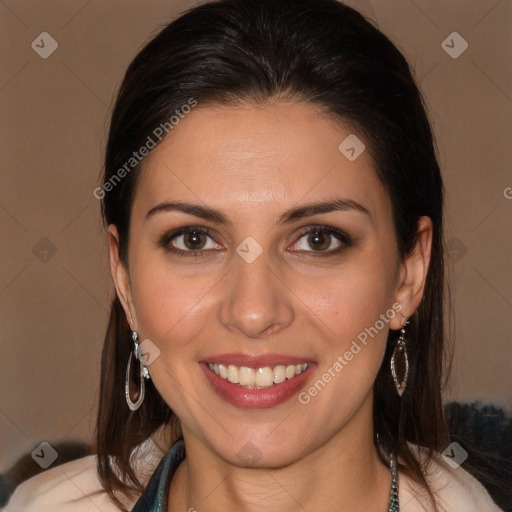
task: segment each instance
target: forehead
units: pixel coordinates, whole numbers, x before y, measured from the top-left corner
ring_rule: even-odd
[[[365,204],[371,210],[388,209],[388,198],[377,176],[369,151],[365,150],[354,160],[348,159],[355,152],[343,153],[347,144],[359,152],[358,140],[364,144],[361,135],[353,133],[350,127],[337,122],[309,104],[277,102],[271,105],[259,106],[248,104],[233,106],[214,105],[197,107],[185,117],[151,154],[144,166],[135,197],[134,215],[141,214],[160,202],[177,199],[206,203],[211,207],[240,212],[263,208],[278,213],[282,207],[291,206],[300,201],[308,202],[334,195],[347,197]]]

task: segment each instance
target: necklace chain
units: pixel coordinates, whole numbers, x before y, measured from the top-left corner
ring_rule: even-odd
[[[397,467],[396,458],[394,453],[391,453],[390,458],[390,465],[391,469],[392,479],[389,504],[388,508],[388,512],[399,512],[400,510],[398,495],[398,488]]]

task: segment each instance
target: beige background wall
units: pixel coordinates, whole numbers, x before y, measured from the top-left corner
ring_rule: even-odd
[[[0,471],[40,442],[75,438],[90,439],[93,429],[99,374],[100,354],[111,288],[107,267],[105,239],[100,223],[99,203],[91,193],[98,183],[111,100],[128,64],[144,42],[179,11],[194,3],[189,1],[81,0],[69,1],[7,0],[0,2],[0,17],[3,39],[1,47],[0,106],[2,112],[0,214],[1,233],[0,298],[1,345],[0,382]],[[411,62],[428,101],[436,131],[448,197],[447,225],[456,309],[457,349],[451,395],[461,400],[493,402],[511,409],[512,251],[512,186],[511,159],[512,69],[510,57],[512,46],[512,3],[507,0],[376,0],[350,3],[378,22],[379,27],[397,43]],[[454,60],[440,45],[455,30],[470,44],[465,52]],[[57,51],[44,60],[30,45],[43,32],[48,32],[58,43]],[[462,47],[448,41],[454,52]]]

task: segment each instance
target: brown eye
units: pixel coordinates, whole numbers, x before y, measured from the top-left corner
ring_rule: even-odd
[[[218,249],[223,248],[215,242],[212,235],[207,228],[189,227],[184,227],[166,235],[160,240],[160,245],[167,250],[181,256],[191,256],[202,255],[203,252],[207,252],[213,249]]]
[[[327,235],[326,233],[320,231],[316,231],[309,234],[307,238],[307,241],[311,248],[321,251],[328,249],[331,243],[331,235]]]
[[[206,242],[206,237],[204,233],[197,231],[193,231],[182,235],[184,244],[188,249],[193,250],[197,250],[202,248]]]
[[[298,241],[291,247],[292,251],[303,252],[316,253],[320,254],[324,252],[326,256],[335,254],[347,247],[351,245],[351,240],[349,235],[337,229],[326,226],[313,226],[302,231],[299,235]]]

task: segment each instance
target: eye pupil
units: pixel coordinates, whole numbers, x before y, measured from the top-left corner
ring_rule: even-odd
[[[197,231],[193,231],[188,233],[184,235],[184,242],[188,249],[196,249],[204,243],[204,240],[200,239],[205,236],[204,235],[203,233]]]

